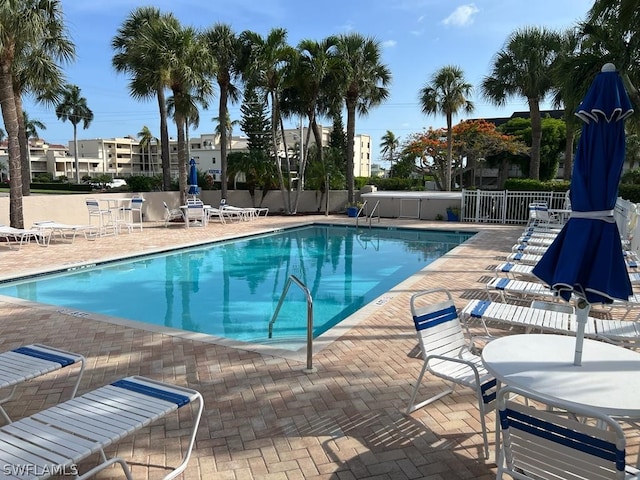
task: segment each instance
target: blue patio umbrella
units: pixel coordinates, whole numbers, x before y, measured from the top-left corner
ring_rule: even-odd
[[[570,190],[572,213],[566,224],[533,270],[534,274],[549,285],[568,301],[573,293],[576,297],[577,331],[574,364],[580,366],[585,326],[591,303],[611,303],[615,299],[628,299],[632,289],[624,259],[619,231],[613,217],[613,212],[618,194],[618,187],[625,156],[625,137],[624,120],[634,112],[620,76],[612,64],[606,64],[593,81],[576,114],[584,122],[574,161]]]
[[[192,158],[189,162],[189,170],[188,181],[189,185],[188,194],[191,195],[197,195],[201,192],[198,186],[198,181],[196,165],[196,161]]]

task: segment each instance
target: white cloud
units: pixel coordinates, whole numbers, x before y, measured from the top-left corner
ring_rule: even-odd
[[[448,25],[460,27],[471,25],[474,20],[474,16],[480,11],[472,2],[471,4],[463,5],[457,8],[446,18],[442,22],[443,24]]]
[[[396,46],[397,45],[397,41],[395,40],[387,40],[381,43],[384,48],[391,48]]]

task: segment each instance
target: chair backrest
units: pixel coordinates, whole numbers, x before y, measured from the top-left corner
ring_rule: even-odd
[[[187,205],[187,217],[191,219],[199,219],[203,218],[204,214],[204,205],[201,203],[193,203]]]
[[[501,479],[503,473],[507,473],[510,479],[557,479],[578,478],[586,480],[625,479],[625,439],[623,431],[618,422],[596,410],[546,398],[514,387],[503,387],[498,394],[498,405],[503,447],[498,465],[497,479]]]
[[[462,349],[467,349],[469,343],[465,336],[453,299],[449,291],[443,288],[437,288],[419,292],[413,295],[410,300],[411,311],[418,338],[422,349],[422,353],[425,359],[432,352],[445,356],[458,356]]]
[[[223,197],[220,201],[220,207],[221,209],[225,207],[226,205],[226,199],[224,198]]]
[[[85,201],[87,208],[90,214],[95,213],[99,213],[101,209],[100,208],[99,203],[97,200],[88,198]]]
[[[132,197],[131,202],[131,209],[134,210],[142,210],[144,199],[141,197]]]

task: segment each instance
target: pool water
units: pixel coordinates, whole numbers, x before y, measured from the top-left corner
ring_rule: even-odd
[[[269,325],[290,274],[296,276],[310,291],[313,301],[314,336],[320,335],[470,237],[474,233],[375,228],[365,229],[328,225],[313,225],[159,254],[0,284],[0,294],[42,303],[66,307],[82,312],[90,312],[246,342],[269,343],[279,339],[306,338],[307,304],[303,290],[292,284],[273,327],[273,338],[269,339]]]

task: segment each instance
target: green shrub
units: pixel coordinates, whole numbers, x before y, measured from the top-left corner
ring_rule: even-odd
[[[553,180],[547,181],[542,181],[525,178],[526,179],[510,178],[505,183],[505,190],[514,191],[552,191],[561,192],[569,190],[570,183],[566,181]]]
[[[619,184],[619,195],[620,197],[633,203],[640,203],[640,184],[632,184],[629,183],[625,184]]]

